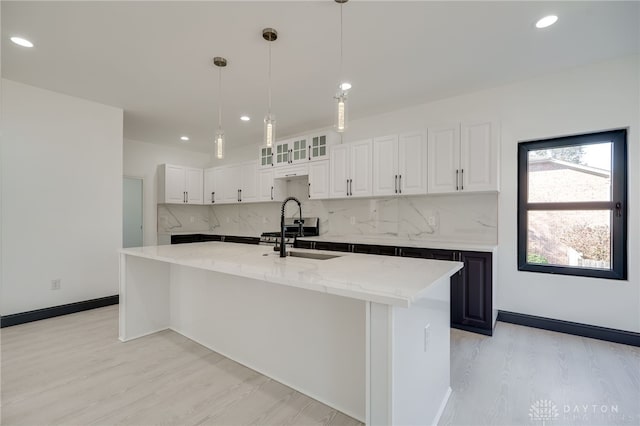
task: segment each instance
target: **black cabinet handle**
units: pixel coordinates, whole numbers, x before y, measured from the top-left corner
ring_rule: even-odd
[[[456,169],[456,191],[459,190],[459,171],[460,170]]]
[[[215,192],[211,192],[211,203],[214,203],[215,202],[214,198]]]
[[[310,195],[310,188],[311,184],[309,181],[308,186],[308,196],[309,200],[311,198]]]
[[[240,201],[242,201],[242,189],[239,190]]]
[[[461,178],[460,180],[461,190],[464,190],[464,169],[461,169]]]
[[[399,175],[399,179],[398,190],[401,195],[402,192],[402,175]]]
[[[394,186],[396,195],[398,192],[398,175],[395,175],[395,181]]]
[[[274,198],[273,191],[274,191],[274,187],[272,185],[271,187],[271,200],[275,199]]]

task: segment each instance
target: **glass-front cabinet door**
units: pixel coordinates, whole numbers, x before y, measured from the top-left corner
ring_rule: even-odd
[[[280,142],[275,145],[275,161],[274,165],[279,166],[277,165],[282,165],[290,163],[289,151],[290,149],[290,142]]]
[[[327,138],[325,134],[311,137],[310,154],[310,160],[315,160],[328,158]]]
[[[264,167],[273,166],[273,152],[271,147],[261,147],[260,150],[260,167]]]
[[[307,161],[307,137],[303,138],[298,138],[293,140],[291,150],[291,162]]]

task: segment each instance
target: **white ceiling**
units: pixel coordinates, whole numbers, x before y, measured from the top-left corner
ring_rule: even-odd
[[[268,43],[261,37],[263,27],[275,27],[280,37],[272,46],[273,109],[278,121],[278,137],[332,125],[333,97],[339,77],[339,5],[332,0],[281,2],[212,1],[206,2],[55,2],[2,1],[2,77],[125,109],[125,138],[208,152],[217,124],[218,72],[211,62],[214,56],[225,56],[230,64],[223,71],[223,125],[230,148],[242,144],[259,144],[262,137],[262,120],[267,108],[267,71]],[[638,52],[640,43],[639,2],[505,2],[351,1],[344,5],[344,30],[345,74],[354,85],[350,95],[350,115],[352,119],[510,82],[570,67]],[[557,24],[544,30],[534,29],[535,20],[550,13],[560,16]],[[18,34],[36,43],[33,49],[20,48],[7,39]],[[253,120],[245,124],[238,119],[241,114],[249,114]],[[178,140],[184,133],[192,138],[186,145]]]

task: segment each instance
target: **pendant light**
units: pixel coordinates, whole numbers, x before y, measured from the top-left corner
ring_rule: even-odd
[[[334,99],[336,100],[335,109],[334,127],[337,132],[341,133],[345,131],[347,127],[347,91],[351,88],[351,84],[345,81],[344,82],[343,69],[343,5],[349,0],[335,0],[336,3],[340,4],[340,73],[339,77],[341,80],[338,86],[338,91]]]
[[[214,57],[213,61],[214,65],[218,67],[219,71],[219,86],[218,90],[219,100],[218,128],[215,137],[215,155],[217,159],[224,159],[224,148],[225,142],[224,133],[222,127],[222,89],[221,76],[222,68],[227,66],[227,62],[226,58],[221,57]]]
[[[268,79],[268,111],[264,121],[264,145],[271,148],[275,140],[276,128],[276,123],[275,116],[272,114],[271,107],[271,42],[277,40],[278,35],[276,30],[272,28],[264,28],[262,34],[264,39],[269,42]]]

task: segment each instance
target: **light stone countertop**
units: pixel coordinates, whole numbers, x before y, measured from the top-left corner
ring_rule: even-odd
[[[493,252],[497,249],[497,245],[469,242],[443,241],[438,241],[422,239],[414,239],[380,235],[331,235],[327,234],[314,237],[299,237],[298,240],[305,241],[317,241],[341,243],[378,245],[410,247],[455,250],[459,250],[489,252]]]
[[[288,251],[331,254],[339,257],[326,260],[321,260],[292,257],[282,259],[272,246],[242,244],[223,242],[209,242],[174,245],[151,246],[121,249],[122,254],[166,262],[173,264],[218,272],[284,285],[363,300],[402,307],[409,307],[413,301],[420,299],[425,291],[433,282],[451,275],[462,268],[463,264],[458,262],[334,252],[315,250],[293,249]]]
[[[196,230],[192,231],[174,231],[158,232],[158,235],[190,235],[194,234],[203,235],[217,235],[230,236],[249,237],[258,238],[259,236],[254,233],[238,232],[225,232],[206,230]]]

